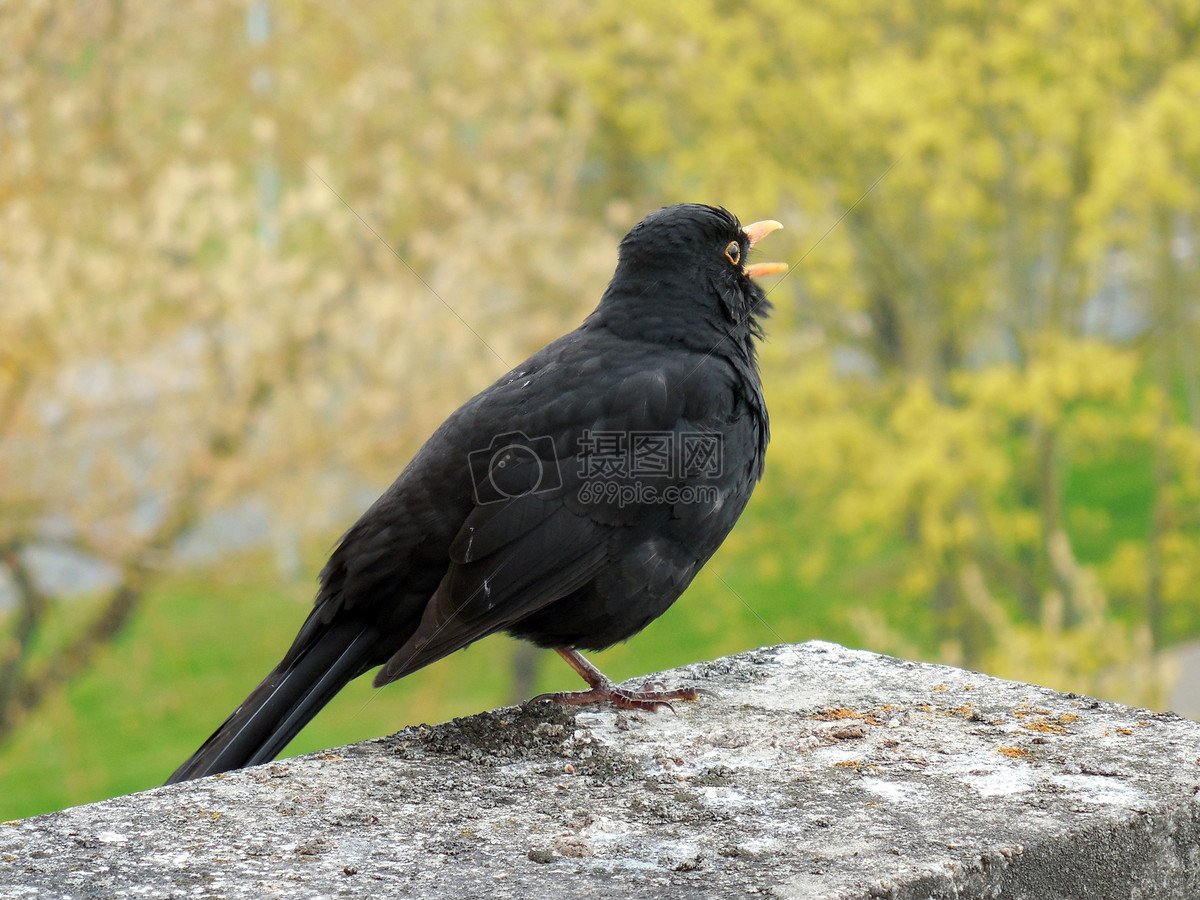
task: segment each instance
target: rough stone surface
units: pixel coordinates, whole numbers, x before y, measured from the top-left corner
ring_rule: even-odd
[[[655,680],[694,683],[719,695],[656,714],[628,714],[606,709],[510,708],[250,770],[137,794],[0,826],[0,898],[518,897],[729,897],[755,894],[791,898],[1200,898],[1200,723],[939,666],[903,661],[821,642],[763,649],[666,673]]]

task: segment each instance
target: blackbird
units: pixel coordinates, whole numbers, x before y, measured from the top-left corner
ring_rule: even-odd
[[[374,685],[385,685],[497,631],[558,651],[590,688],[533,698],[571,704],[607,701],[626,708],[653,709],[674,700],[695,700],[698,690],[620,690],[577,651],[602,649],[635,635],[676,600],[729,533],[761,477],[769,433],[755,350],[770,303],[754,278],[786,270],[784,263],[746,263],[752,245],[782,225],[769,220],[744,227],[725,209],[687,203],[660,209],[636,225],[620,243],[617,269],[598,306],[576,330],[554,341],[456,410],[431,436],[391,486],[345,534],[322,571],[314,606],[282,661],[170,779],[172,783],[270,761],[344,685],[377,666]]]

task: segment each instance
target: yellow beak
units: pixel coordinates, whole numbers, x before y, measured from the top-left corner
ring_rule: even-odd
[[[743,231],[747,236],[749,244],[752,247],[765,236],[784,227],[780,222],[773,220],[763,220],[743,227]],[[788,267],[787,263],[770,262],[747,264],[743,270],[749,278],[757,278],[787,271]]]

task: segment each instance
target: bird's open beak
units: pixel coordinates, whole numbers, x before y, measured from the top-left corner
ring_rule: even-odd
[[[743,230],[747,237],[752,248],[757,242],[770,233],[784,227],[780,222],[773,220],[764,220],[744,226]],[[788,267],[787,263],[769,262],[748,264],[744,268],[745,274],[752,279],[787,271]]]

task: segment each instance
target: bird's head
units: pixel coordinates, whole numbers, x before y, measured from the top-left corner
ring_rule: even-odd
[[[655,337],[664,330],[678,329],[700,337],[702,332],[714,329],[723,335],[761,335],[759,320],[771,307],[757,278],[786,271],[786,263],[750,263],[747,258],[757,241],[783,226],[772,219],[744,226],[726,209],[699,204],[681,204],[660,209],[643,219],[621,240],[617,270],[598,312],[612,312],[618,320],[639,326]]]

